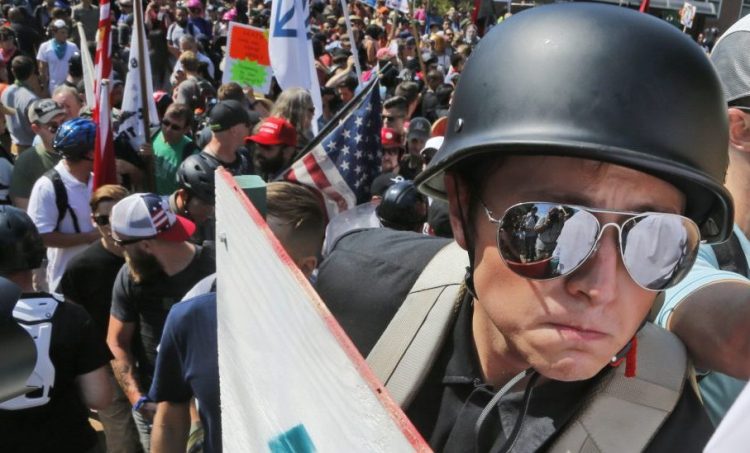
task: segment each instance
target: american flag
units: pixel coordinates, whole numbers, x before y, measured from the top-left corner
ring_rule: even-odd
[[[381,101],[377,81],[367,88],[369,91],[343,120],[307,154],[293,164],[284,179],[316,188],[324,195],[328,211],[331,216],[369,200],[371,182],[380,173],[381,157],[380,129],[382,124],[381,111]]]
[[[97,125],[97,132],[95,142],[94,171],[94,180],[93,184],[95,189],[103,185],[117,183],[115,165],[115,161],[111,123],[111,110],[109,104],[109,88],[106,83],[101,82],[106,79],[110,79],[112,70],[111,55],[111,17],[109,0],[100,0],[99,5],[100,18],[97,37],[96,64],[95,95],[95,104],[92,117]]]

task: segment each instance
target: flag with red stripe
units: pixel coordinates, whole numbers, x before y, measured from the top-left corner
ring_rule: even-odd
[[[106,184],[117,184],[114,153],[108,85],[112,70],[111,53],[111,17],[109,0],[101,0],[99,4],[100,17],[97,37],[95,93],[95,103],[92,117],[97,125],[97,132],[95,142],[94,171],[94,179],[93,184],[95,189]]]
[[[380,131],[382,123],[381,112],[381,101],[377,81],[366,88],[370,90],[342,121],[308,153],[293,164],[284,179],[316,188],[324,195],[329,215],[334,215],[369,200],[370,195],[369,190],[373,179],[380,173],[381,157]]]

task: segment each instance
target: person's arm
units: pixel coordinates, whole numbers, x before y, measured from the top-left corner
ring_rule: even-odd
[[[151,438],[151,447],[152,453],[182,453],[186,451],[187,444],[190,428],[190,417],[189,402],[179,403],[165,401],[158,404],[153,424]]]
[[[49,78],[48,66],[47,62],[42,60],[38,60],[39,79],[41,87],[44,91],[45,95],[48,88]]]
[[[341,81],[346,79],[352,72],[354,67],[354,57],[349,57],[347,65],[346,70],[340,72],[334,75],[326,82],[325,87],[331,87],[335,88]]]
[[[67,233],[53,232],[41,234],[45,247],[63,248],[67,248],[76,246],[89,244],[101,238],[98,230],[94,230],[86,233]]]
[[[88,408],[96,410],[102,410],[108,407],[112,400],[113,390],[109,376],[105,365],[95,370],[76,377],[76,383],[79,389],[82,401]]]
[[[135,360],[130,346],[135,332],[136,324],[132,322],[123,322],[111,315],[110,318],[107,340],[107,343],[114,357],[112,364],[114,375],[132,406],[135,405],[144,394],[139,387],[137,373],[135,369]],[[152,402],[147,402],[141,406],[140,413],[150,420],[153,416],[156,409],[156,404]]]
[[[750,330],[750,280],[738,280],[720,280],[704,286],[690,293],[673,311],[667,322],[668,329],[677,335],[685,344],[696,367],[717,371],[733,377],[746,380],[750,378]]]

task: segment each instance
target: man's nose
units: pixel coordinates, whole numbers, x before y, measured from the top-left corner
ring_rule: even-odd
[[[621,262],[618,244],[618,228],[612,225],[605,225],[604,230],[600,237],[595,250],[582,266],[573,272],[566,280],[568,291],[575,295],[582,294],[586,296],[592,304],[603,304],[612,302],[616,298],[619,281]]]

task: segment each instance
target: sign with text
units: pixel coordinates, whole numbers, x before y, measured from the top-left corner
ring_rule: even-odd
[[[272,72],[268,49],[268,31],[255,27],[234,22],[230,22],[227,41],[227,49],[222,83],[235,82],[244,87],[251,87],[258,93],[267,94],[271,86]]]
[[[692,28],[694,19],[697,11],[697,7],[687,2],[685,2],[680,12],[680,21],[682,25],[686,28]]]

